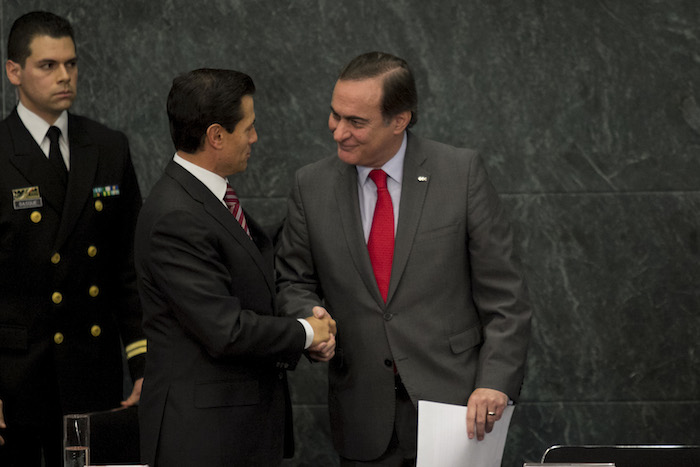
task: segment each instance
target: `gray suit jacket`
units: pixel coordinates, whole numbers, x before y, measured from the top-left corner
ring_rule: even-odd
[[[382,299],[374,278],[361,224],[357,192],[357,170],[332,156],[297,171],[276,261],[278,273],[278,298],[281,311],[290,316],[307,316],[312,306],[324,303],[339,327],[336,355],[329,365],[329,406],[335,446],[342,456],[360,460],[374,459],[384,452],[392,435],[394,419],[394,362],[413,403],[422,399],[464,405],[475,387],[498,389],[516,401],[522,384],[530,324],[530,311],[525,287],[514,263],[512,232],[497,195],[477,154],[418,137],[409,132],[391,281],[386,305]]]

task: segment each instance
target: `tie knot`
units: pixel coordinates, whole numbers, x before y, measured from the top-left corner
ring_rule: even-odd
[[[55,144],[56,143],[57,143],[61,134],[61,130],[56,126],[52,126],[48,129],[47,133],[47,137],[48,137],[50,142]]]
[[[224,196],[224,200],[227,205],[230,209],[232,205],[239,204],[239,201],[237,195],[235,191],[230,185],[231,184],[227,184],[226,191]]]
[[[373,169],[369,174],[369,176],[376,185],[378,190],[387,188],[387,173],[380,169]]]

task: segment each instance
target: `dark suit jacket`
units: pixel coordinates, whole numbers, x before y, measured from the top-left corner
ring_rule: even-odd
[[[302,168],[296,175],[277,258],[280,311],[292,317],[306,313],[323,300],[338,326],[336,355],[329,365],[329,406],[335,447],[343,457],[361,460],[375,459],[385,451],[392,434],[394,419],[394,361],[413,403],[422,399],[464,405],[475,386],[498,389],[515,401],[519,395],[529,334],[530,312],[523,283],[513,263],[512,233],[495,190],[488,180],[482,161],[474,152],[423,139],[409,133],[405,161],[393,266],[387,304],[382,300],[373,274],[363,234],[358,201],[356,168],[332,157]]]
[[[125,136],[89,119],[69,114],[68,126],[71,156],[71,169],[64,203],[58,175],[20,120],[16,110],[0,124],[0,284],[0,398],[4,401],[7,426],[33,425],[46,420],[48,410],[60,404],[63,413],[102,410],[118,407],[123,395],[122,350],[121,338],[126,346],[145,342],[140,326],[141,316],[133,264],[133,232],[142,201]],[[135,377],[142,376],[144,358],[142,354],[129,360]],[[107,186],[118,187],[119,193],[103,198]],[[30,187],[34,196],[22,198]]]
[[[197,179],[175,162],[171,162],[145,202],[137,227],[136,252],[139,287],[144,308],[144,327],[149,343],[146,372],[140,408],[142,460],[153,466],[277,465],[281,462],[285,438],[291,439],[291,412],[284,370],[295,366],[303,350],[305,337],[303,327],[293,319],[276,316],[272,244],[249,214],[247,219],[255,244],[246,234],[224,205]]]

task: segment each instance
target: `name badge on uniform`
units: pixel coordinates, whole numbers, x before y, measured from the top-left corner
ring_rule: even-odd
[[[112,186],[96,187],[93,188],[93,198],[99,198],[116,196],[120,195],[120,190],[118,185],[110,185]]]
[[[43,201],[39,191],[39,186],[33,186],[31,187],[18,188],[12,190],[13,200],[13,206],[15,210],[38,208],[43,206]]]

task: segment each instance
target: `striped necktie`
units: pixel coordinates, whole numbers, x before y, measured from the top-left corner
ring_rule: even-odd
[[[248,236],[252,239],[250,231],[248,227],[246,219],[238,198],[233,188],[227,183],[227,187],[225,195],[224,200],[229,210],[234,216]]]

